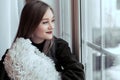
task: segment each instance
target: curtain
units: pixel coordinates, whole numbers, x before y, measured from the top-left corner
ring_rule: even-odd
[[[0,0],[0,60],[2,56],[5,52],[6,50],[6,49],[10,48],[12,42],[15,36],[18,26],[19,20],[19,16],[22,8],[24,4],[24,0]]]

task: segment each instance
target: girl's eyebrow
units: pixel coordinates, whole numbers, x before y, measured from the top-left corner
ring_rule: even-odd
[[[49,20],[49,18],[44,18],[41,20]]]
[[[44,18],[41,20],[49,20],[49,18]],[[56,18],[54,17],[53,15],[52,19]]]

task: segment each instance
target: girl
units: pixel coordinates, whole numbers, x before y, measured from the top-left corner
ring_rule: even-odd
[[[32,43],[32,45],[36,47],[48,57],[54,61],[56,71],[60,72],[61,80],[84,80],[84,76],[83,65],[80,63],[73,57],[67,42],[62,39],[58,38],[57,39],[54,35],[53,37],[53,31],[55,26],[54,25],[55,19],[53,9],[47,4],[41,1],[37,0],[33,0],[25,5],[22,11],[20,22],[17,34],[15,39],[13,43],[15,43],[16,39],[19,38],[29,39]],[[8,73],[6,73],[10,71],[6,71],[5,66],[3,63],[6,59],[7,60],[9,61],[10,58],[9,55],[4,55],[0,63],[0,80],[10,80],[10,77],[8,77]],[[39,67],[41,65],[38,65],[38,69]],[[49,80],[49,79],[50,78],[46,79]],[[34,80],[36,80],[35,78]]]

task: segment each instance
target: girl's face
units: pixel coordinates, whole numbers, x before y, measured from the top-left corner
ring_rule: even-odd
[[[32,38],[32,41],[36,43],[40,43],[47,39],[48,39],[48,40],[53,38],[53,35],[54,23],[55,25],[54,21],[55,21],[53,13],[49,7],[48,9],[44,15],[40,23],[32,35],[31,40]]]

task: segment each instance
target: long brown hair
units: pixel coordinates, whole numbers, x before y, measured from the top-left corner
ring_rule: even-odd
[[[21,37],[26,38],[24,39],[29,38],[30,38],[32,34],[38,26],[42,19],[44,15],[48,8],[50,8],[53,13],[53,9],[47,4],[39,0],[32,0],[28,2],[27,2],[22,11],[20,21],[18,30],[15,38],[14,40],[15,42],[16,38]],[[53,43],[53,39],[51,40],[46,40],[46,41],[43,52],[48,53]]]
[[[31,35],[35,30],[37,28],[43,17],[48,8],[50,8],[52,11],[53,12],[52,8],[47,4],[39,0],[33,0],[27,3],[26,4],[23,9],[21,15],[19,26],[17,34],[15,38],[16,40],[17,37],[30,38]]]

